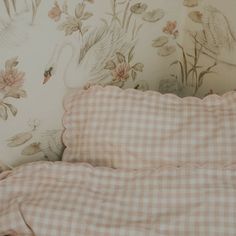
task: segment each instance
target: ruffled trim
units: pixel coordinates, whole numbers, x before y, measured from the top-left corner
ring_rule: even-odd
[[[67,118],[71,116],[71,112],[73,105],[73,101],[77,99],[77,98],[81,96],[88,91],[83,89],[79,89],[77,90],[72,92],[65,96],[63,101],[64,113],[62,119],[62,124],[64,128],[63,132],[62,133],[62,143],[64,144],[65,148],[62,157],[62,161],[64,155],[67,151],[70,146],[69,138],[67,138],[70,132],[71,132],[67,126]]]
[[[112,86],[108,85],[109,86],[94,85],[96,86],[93,86],[88,89],[80,89],[73,91],[73,92],[66,96],[63,102],[65,111],[65,114],[69,111],[71,107],[72,101],[81,96],[87,93],[91,93],[95,94],[100,91],[106,91],[108,90],[113,91],[119,94],[127,94],[138,95],[146,98],[147,97],[156,97],[159,101],[160,97],[162,101],[176,101],[176,103],[181,103],[185,104],[188,103],[207,105],[219,105],[226,101],[228,102],[229,100],[236,99],[236,91],[229,91],[222,95],[212,94],[210,94],[203,98],[201,98],[190,96],[184,97],[182,98],[174,94],[169,93],[165,94],[163,94],[157,91],[148,90],[146,91],[137,90],[132,88],[122,89],[116,86]]]

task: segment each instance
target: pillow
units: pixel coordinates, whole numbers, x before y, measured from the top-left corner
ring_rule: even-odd
[[[164,164],[181,164],[185,163],[214,164],[226,164],[236,161],[236,92],[230,92],[221,97],[216,95],[211,95],[202,100],[194,97],[180,98],[175,95],[168,94],[166,95],[151,91],[143,92],[132,89],[122,90],[116,87],[111,86],[105,87],[95,86],[87,90],[80,90],[69,96],[65,101],[65,106],[66,112],[64,118],[65,131],[63,137],[66,147],[63,157],[63,161],[74,162],[88,162],[96,166],[106,166],[116,168],[147,168]]]

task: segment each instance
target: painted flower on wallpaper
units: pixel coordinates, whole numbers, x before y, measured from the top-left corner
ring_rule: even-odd
[[[165,15],[165,14],[164,10],[157,8],[159,9],[153,9],[150,11],[145,12],[148,9],[148,5],[146,3],[142,3],[140,2],[135,4],[130,7],[130,13],[128,17],[127,18],[128,10],[130,5],[130,1],[128,1],[124,12],[122,23],[122,27],[124,27],[125,25],[126,31],[127,32],[128,32],[130,24],[131,24],[132,16],[135,15],[142,15],[142,20],[147,22],[154,23],[162,19]],[[134,31],[136,27],[136,19],[135,22],[133,30]],[[137,27],[139,30],[142,26],[142,24]]]
[[[121,1],[111,0],[110,10],[105,13],[97,27],[92,29],[85,27],[87,34],[79,44],[70,37],[65,38],[64,42],[61,43],[59,47],[55,48],[54,53],[44,72],[44,84],[52,78],[52,74],[56,71],[57,59],[62,56],[62,52],[65,45],[71,47],[73,52],[73,59],[68,62],[70,64],[67,68],[65,74],[69,71],[77,71],[82,70],[86,77],[91,79],[85,82],[92,84],[109,84],[111,81],[106,80],[111,79],[110,75],[112,74],[112,82],[114,85],[114,77],[116,81],[121,80],[125,81],[129,78],[138,76],[136,72],[129,68],[130,65],[120,63],[116,63],[111,74],[103,68],[106,67],[107,60],[118,52],[124,55],[132,49],[132,47],[136,46],[138,36],[144,24],[155,23],[164,17],[165,13],[164,10],[158,8],[154,9],[150,7],[150,11],[146,11],[149,7],[145,2],[133,3],[129,0]],[[77,19],[69,13],[70,18],[67,17],[67,20],[59,26],[69,35],[81,30],[80,29],[83,24],[77,23],[78,20],[91,18],[92,14],[86,13],[86,1],[82,1],[82,3],[78,4],[75,10],[75,12]],[[67,80],[64,84],[68,84],[68,87],[75,87],[80,81],[71,83]],[[57,3],[54,11],[57,13],[63,12],[62,8]],[[75,59],[78,56],[78,62],[76,65]],[[92,63],[95,61],[100,61],[97,63]],[[67,39],[72,41],[68,43]],[[67,78],[65,75],[63,78]]]
[[[116,54],[116,63],[115,60],[111,60],[107,61],[106,66],[105,64],[105,69],[110,70],[111,72],[113,84],[117,83],[121,83],[119,87],[123,87],[125,82],[130,78],[131,78],[134,80],[136,79],[138,71],[139,72],[143,72],[144,65],[142,63],[138,63],[131,65],[131,62],[133,58],[134,54],[134,46],[130,51],[127,59],[122,53],[118,52]]]
[[[78,3],[75,8],[74,13],[75,14],[69,14],[68,11],[68,7],[66,1],[62,7],[60,7],[59,3],[56,1],[51,9],[48,14],[49,18],[50,18],[56,22],[60,21],[62,14],[66,14],[66,20],[59,25],[58,28],[59,30],[64,31],[66,36],[71,35],[76,32],[79,32],[82,37],[88,30],[88,26],[84,26],[84,22],[94,15],[93,14],[89,12],[86,11],[86,5],[83,1],[83,3]],[[86,2],[93,3],[93,1],[92,1],[88,1]]]
[[[122,87],[126,81],[131,78],[135,79],[144,66],[142,63],[138,63],[137,67],[132,67],[125,55],[134,49],[141,30],[144,24],[151,23],[155,23],[164,17],[165,13],[162,9],[152,9],[148,12],[147,10],[149,6],[144,2],[132,4],[130,0],[119,2],[115,0],[111,0],[112,11],[107,13],[107,15],[111,16],[109,23],[107,19],[102,18],[102,24],[101,31],[99,28],[89,34],[89,35],[82,44],[79,62],[87,61],[88,62],[94,60],[94,57],[99,59],[99,64],[93,65],[91,70],[86,73],[92,79],[88,82],[94,84],[96,83],[103,84],[113,84]],[[107,62],[107,54],[111,58],[113,54],[113,59]],[[114,58],[118,58],[117,53],[121,59],[117,63]],[[94,56],[90,60],[87,55]],[[110,74],[105,70],[111,70]],[[137,86],[143,88],[149,85],[144,86]],[[109,80],[111,74],[112,81]],[[104,25],[106,26],[104,31]]]
[[[12,69],[8,70],[2,71],[0,73],[0,90],[6,93],[11,90],[20,88],[23,85],[24,81],[24,73],[19,71],[16,69]]]
[[[175,21],[169,21],[165,24],[167,25],[163,28],[163,32],[169,35],[171,35],[175,38],[177,38],[179,34],[179,33],[177,29],[177,22]]]
[[[56,2],[55,0],[54,5],[50,11],[49,10],[48,16],[53,20],[56,22],[60,20],[62,12],[62,11],[57,1]]]
[[[186,48],[176,42],[177,47],[180,51],[182,56],[179,60],[174,61],[171,65],[175,70],[171,75],[173,78],[170,83],[170,79],[165,79],[160,82],[159,87],[159,91],[165,90],[168,92],[173,88],[174,82],[181,86],[181,93],[185,94],[185,92],[189,95],[195,96],[199,90],[204,84],[204,81],[208,79],[210,74],[215,73],[214,69],[219,63],[231,66],[235,66],[235,65],[221,58],[221,50],[234,50],[236,39],[228,19],[227,16],[213,6],[206,6],[199,10],[189,12],[188,17],[195,23],[202,25],[202,30],[199,30],[199,25],[196,30],[190,30],[188,35],[193,43],[192,52],[186,50]],[[173,48],[171,49],[167,39],[162,36],[153,41],[152,46],[159,48],[158,54],[163,56],[169,54],[168,51],[177,51]],[[178,35],[178,29],[175,33],[177,26],[176,22],[169,21],[163,29],[163,32],[167,35],[172,36],[175,40],[175,35]],[[190,7],[194,7],[198,5],[198,1],[184,1],[184,5]],[[208,60],[202,66],[201,62],[203,57]]]
[[[179,32],[177,28],[177,22],[175,21],[167,21],[166,25],[164,26],[162,30],[166,35],[159,36],[159,37],[153,40],[152,47],[158,48],[158,55],[164,57],[169,56],[176,52],[176,43],[175,41],[179,34]],[[174,43],[169,42],[172,40]]]
[[[114,68],[112,72],[113,77],[113,81],[125,81],[129,78],[129,74],[130,70],[131,69],[129,64],[125,62],[123,62],[116,65],[114,63]]]
[[[81,21],[75,17],[71,17],[69,16],[66,21],[61,24],[58,28],[59,29],[63,31],[64,31],[66,36],[68,35],[72,35],[75,32],[79,31],[82,36],[87,30],[86,28],[86,30],[82,29],[83,25],[82,21]]]
[[[26,97],[26,91],[22,89],[24,82],[25,73],[19,70],[18,70],[17,66],[19,62],[18,61],[17,57],[10,59],[5,62],[5,67],[4,69],[0,71],[0,118],[4,120],[8,120],[9,111],[11,112],[13,116],[16,116],[17,112],[17,108],[13,105],[12,105],[10,100],[13,99],[17,99]]]

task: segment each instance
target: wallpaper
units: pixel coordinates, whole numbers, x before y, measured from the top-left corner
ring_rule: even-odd
[[[154,90],[164,93],[173,93],[181,97],[190,96],[203,97],[211,93],[221,94],[236,88],[236,31],[235,0],[95,0],[1,0],[0,5],[0,149],[1,153],[0,160],[5,166],[14,166],[27,162],[42,160],[60,160],[64,147],[61,140],[63,129],[62,123],[63,109],[63,97],[72,90],[78,88],[88,88],[94,84],[113,85],[123,88],[133,88],[143,90]]]

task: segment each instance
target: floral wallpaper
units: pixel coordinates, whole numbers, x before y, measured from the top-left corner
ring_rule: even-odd
[[[2,0],[0,4],[0,148],[1,152],[0,161],[1,165],[11,167],[27,162],[42,160],[60,160],[64,147],[61,140],[63,129],[62,121],[63,111],[63,97],[72,90],[78,88],[87,88],[95,84],[106,85],[114,85],[123,88],[133,88],[143,90],[154,90],[164,93],[173,93],[181,97],[190,96],[203,97],[211,93],[221,94],[236,88],[236,48],[236,37],[235,0],[160,0],[27,0]]]

